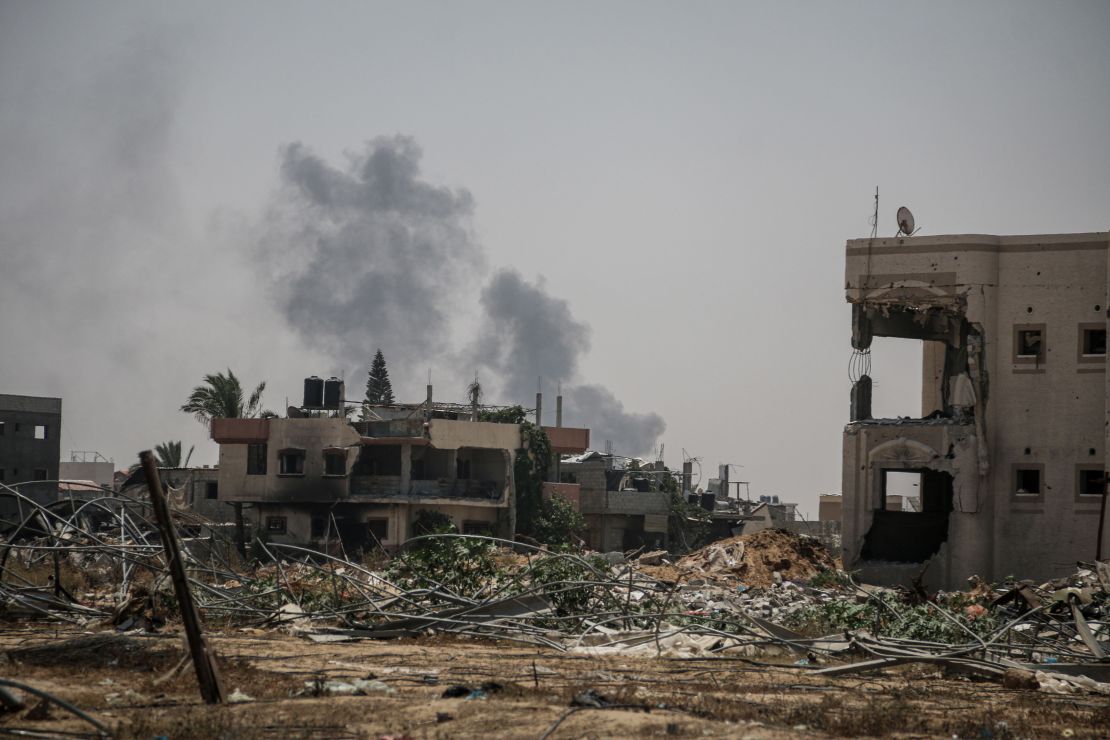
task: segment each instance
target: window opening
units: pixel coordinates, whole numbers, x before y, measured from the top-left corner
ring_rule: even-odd
[[[48,469],[35,469],[33,474],[34,480],[39,481],[43,481],[47,480],[48,476]]]
[[[920,418],[921,412],[923,375],[922,370],[925,343],[921,340],[896,337],[875,337],[871,347],[871,417],[876,419],[905,417]]]
[[[324,453],[325,475],[330,476],[345,476],[347,473],[347,454],[345,450],[326,450]]]
[[[48,437],[48,429],[46,425],[34,425],[34,438],[40,440],[46,440]]]
[[[1087,470],[1080,470],[1078,478],[1079,494],[1082,495],[1101,496],[1104,492],[1104,472],[1100,470],[1085,469]]]
[[[924,562],[937,553],[947,539],[950,513],[953,509],[953,482],[951,474],[927,469],[882,470],[880,501],[872,513],[872,525],[865,536],[861,555],[863,559],[896,562]],[[895,499],[899,508],[895,508]]]
[[[218,481],[207,481],[205,487],[205,495],[206,499],[213,500],[218,498]]]
[[[263,443],[248,444],[247,475],[265,475],[267,470],[267,445]]]
[[[273,534],[285,534],[287,530],[287,518],[284,516],[266,516],[266,532]]]
[[[1016,471],[1016,493],[1035,495],[1041,493],[1041,471],[1037,468],[1018,468]]]
[[[1082,355],[1101,356],[1106,355],[1107,337],[1107,333],[1106,329],[1085,329],[1083,333],[1083,340]]]
[[[1041,357],[1043,348],[1043,332],[1039,329],[1025,329],[1017,331],[1017,341],[1016,356],[1026,358]]]
[[[311,537],[315,539],[324,538],[327,533],[327,518],[322,516],[315,516],[311,518]]]
[[[304,475],[304,470],[305,454],[304,450],[290,449],[279,451],[279,475]]]

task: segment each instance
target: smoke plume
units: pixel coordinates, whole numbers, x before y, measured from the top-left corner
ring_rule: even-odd
[[[563,385],[568,423],[590,427],[597,441],[611,440],[623,454],[646,453],[666,426],[658,415],[629,413],[610,391],[598,385],[573,385],[578,379],[579,359],[590,347],[588,326],[574,317],[566,300],[549,295],[542,284],[531,284],[511,269],[497,271],[481,293],[482,323],[475,338],[465,347],[450,347],[453,309],[474,297],[468,290],[484,272],[484,254],[472,235],[473,198],[466,190],[443,188],[423,181],[420,171],[421,150],[411,137],[397,136],[373,139],[361,152],[349,155],[346,168],[334,168],[298,142],[284,147],[281,158],[282,192],[272,206],[258,256],[268,275],[283,316],[299,335],[352,370],[363,369],[377,346],[384,350],[395,382],[426,365],[478,367],[494,376],[482,383],[497,388],[500,400],[530,405],[538,377]]]
[[[382,347],[394,371],[403,373],[438,356],[447,342],[450,316],[461,286],[480,274],[484,256],[473,239],[469,223],[474,203],[468,191],[433,186],[420,179],[421,148],[408,136],[374,138],[360,153],[349,154],[346,169],[333,168],[298,142],[284,147],[281,160],[282,194],[272,210],[260,258],[269,265],[279,305],[286,319],[303,337],[351,369],[365,366],[376,347]]]
[[[540,375],[547,383],[563,384],[564,416],[569,425],[590,427],[594,446],[612,440],[615,451],[635,456],[648,452],[665,429],[665,422],[658,414],[628,413],[621,402],[605,387],[593,384],[576,385],[579,357],[589,349],[589,328],[574,318],[566,301],[549,295],[542,284],[529,284],[514,270],[502,270],[495,275],[483,292],[481,300],[486,319],[476,347],[476,359],[501,379],[503,393],[515,399],[530,399]]]

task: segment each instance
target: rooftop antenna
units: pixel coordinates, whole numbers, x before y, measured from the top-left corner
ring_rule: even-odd
[[[876,238],[878,225],[879,201],[879,188],[876,186],[874,198],[874,211],[872,217],[868,220],[872,228],[871,233],[871,237],[872,239]]]
[[[896,236],[911,236],[916,233],[914,217],[911,211],[907,207],[903,206],[897,210],[896,219],[898,224],[899,230]]]

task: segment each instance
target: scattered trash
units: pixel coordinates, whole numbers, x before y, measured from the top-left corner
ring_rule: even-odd
[[[255,699],[242,691],[238,688],[236,688],[228,695],[227,700],[230,703],[246,703],[255,701]]]
[[[602,708],[610,706],[614,703],[606,697],[600,694],[592,688],[575,695],[570,703],[571,707],[583,707]]]

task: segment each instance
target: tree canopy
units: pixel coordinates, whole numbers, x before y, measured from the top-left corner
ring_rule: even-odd
[[[175,468],[187,467],[196,446],[191,446],[182,460],[183,444],[181,441],[166,441],[155,446],[154,450],[158,467]]]
[[[248,418],[274,416],[273,412],[261,410],[261,397],[266,385],[264,380],[258,384],[248,398],[244,401],[244,392],[239,380],[229,368],[227,374],[221,373],[205,375],[203,384],[194,388],[181,410],[185,412],[194,414],[198,421],[208,424],[215,418]]]
[[[390,405],[395,402],[385,358],[380,347],[376,352],[369,370],[364,403],[368,405]]]

